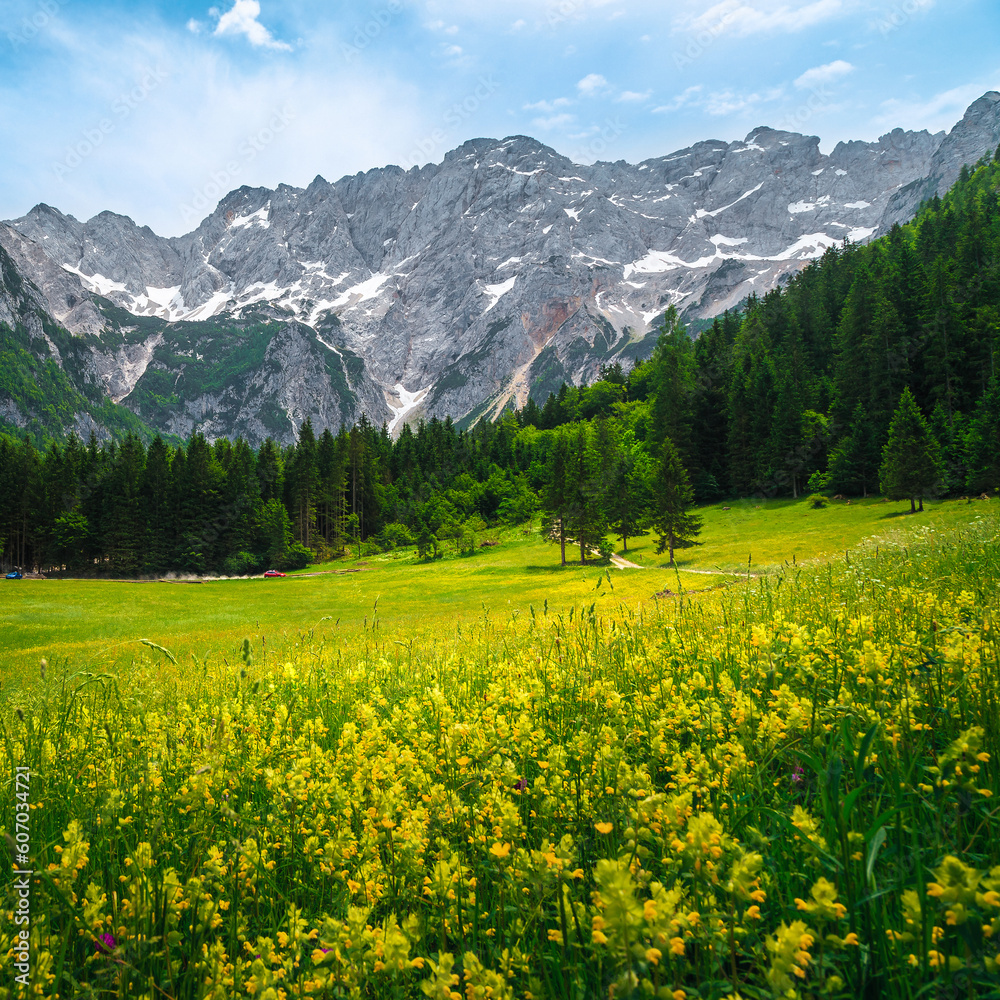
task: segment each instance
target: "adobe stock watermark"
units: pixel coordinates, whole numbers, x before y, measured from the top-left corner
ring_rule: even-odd
[[[403,0],[389,0],[384,6],[373,12],[365,23],[357,27],[350,43],[341,43],[341,54],[347,62],[351,62],[361,54],[375,39],[379,37],[392,21],[403,9]]]
[[[14,907],[14,923],[16,930],[12,944],[16,982],[23,987],[29,986],[31,969],[30,940],[31,912],[31,877],[34,873],[30,866],[30,768],[18,765],[15,769],[15,788],[13,853],[14,895],[16,901]]]
[[[820,87],[812,89],[808,97],[797,107],[788,112],[777,125],[778,130],[792,132],[800,131],[807,122],[816,114],[829,108],[831,104],[833,94],[822,84]]]
[[[92,127],[83,130],[80,139],[66,149],[63,159],[54,163],[52,169],[57,179],[61,179],[81,165],[86,158],[102,145],[106,137],[116,130],[117,125],[128,118],[138,106],[146,100],[151,92],[161,85],[170,76],[163,68],[157,67],[146,71],[131,89],[119,95],[111,104],[109,109],[111,117],[104,117]]]
[[[606,119],[602,127],[591,137],[585,145],[574,150],[569,154],[572,162],[577,163],[591,163],[601,158],[604,153],[611,147],[612,143],[624,133],[627,125],[618,117]]]
[[[548,27],[554,27],[567,21],[580,9],[581,4],[576,0],[557,0],[548,5],[546,12]]]
[[[191,199],[179,206],[184,223],[200,222],[205,212],[216,204],[220,198],[234,188],[240,173],[282,133],[295,118],[295,110],[286,104],[283,108],[272,113],[265,125],[244,139],[237,151],[237,156],[230,160],[221,168],[212,172],[206,182],[200,187],[193,190]]]
[[[904,0],[904,2],[895,6],[886,14],[880,17],[877,23],[878,29],[884,38],[905,24],[917,12],[928,9],[933,5],[934,0]]]
[[[7,39],[15,48],[27,44],[36,38],[51,22],[61,7],[65,6],[68,0],[40,0],[34,13],[22,19],[18,25],[7,32]]]
[[[480,76],[477,85],[470,94],[447,109],[443,117],[444,127],[434,129],[421,139],[417,141],[413,150],[403,161],[404,168],[409,169],[428,161],[433,154],[443,148],[449,141],[449,131],[457,128],[478,112],[482,105],[494,95],[499,88],[499,83],[492,75]]]
[[[727,12],[714,24],[700,27],[697,31],[690,35],[686,44],[682,49],[675,49],[672,54],[675,66],[679,69],[684,69],[693,64],[712,45],[728,26],[735,16],[735,12]]]

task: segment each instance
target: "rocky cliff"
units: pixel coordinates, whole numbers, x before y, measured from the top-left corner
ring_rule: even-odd
[[[473,419],[546,394],[562,380],[586,380],[607,359],[648,354],[658,318],[671,302],[690,317],[709,317],[773,286],[836,243],[865,240],[912,215],[922,198],[947,189],[964,163],[973,162],[1000,143],[1000,93],[979,99],[949,134],[894,130],[875,142],[844,142],[824,156],[815,137],[758,127],[741,142],[708,141],[636,165],[620,162],[580,166],[527,136],[469,141],[436,164],[404,171],[392,165],[330,183],[318,176],[307,188],[241,188],[228,194],[194,232],[169,240],[108,211],[84,223],[42,204],[0,230],[0,243],[38,290],[52,317],[89,342],[109,394],[164,429],[291,439],[304,416],[333,429],[363,412],[377,423],[434,415]],[[207,355],[197,344],[209,344],[213,364],[236,344],[235,383],[206,390],[193,372]],[[266,327],[267,347],[256,353],[245,345],[260,337]]]

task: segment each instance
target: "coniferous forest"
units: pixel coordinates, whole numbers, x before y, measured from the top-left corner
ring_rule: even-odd
[[[690,504],[747,496],[792,497],[814,492],[907,499],[992,492],[1000,485],[1000,386],[996,370],[1000,336],[1000,149],[996,157],[964,170],[951,192],[924,205],[914,221],[869,244],[832,248],[786,284],[715,320],[694,339],[670,307],[651,358],[626,370],[612,360],[589,387],[564,386],[545,401],[464,430],[439,420],[404,428],[396,440],[369,423],[317,436],[308,420],[289,449],[267,441],[256,451],[243,440],[209,442],[199,434],[179,446],[130,434],[111,442],[0,437],[0,555],[6,565],[127,576],[169,572],[244,574],[270,567],[293,568],[352,549],[361,553],[413,544],[427,558],[449,545],[471,554],[491,526],[523,523],[541,510],[544,529],[561,543],[561,559],[585,558],[612,534],[624,541],[650,528],[670,555],[698,532]]]

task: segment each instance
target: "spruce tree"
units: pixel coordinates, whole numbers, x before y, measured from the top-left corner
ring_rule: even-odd
[[[145,512],[147,529],[143,557],[143,572],[158,574],[170,569],[170,560],[174,542],[174,509],[171,503],[171,450],[158,435],[150,444],[140,490],[141,502]]]
[[[883,459],[879,474],[881,489],[884,495],[893,500],[910,499],[912,513],[923,509],[923,497],[936,491],[943,474],[943,466],[938,443],[931,432],[926,420],[920,412],[910,391],[907,387],[903,392],[890,426],[889,439],[883,450]]]
[[[649,504],[649,492],[637,451],[625,445],[618,453],[609,481],[607,495],[607,511],[610,527],[623,542],[623,550],[626,554],[628,537],[637,537],[642,531],[648,518]]]
[[[679,317],[675,308],[672,304],[665,313],[651,361],[651,386],[654,393],[651,409],[650,439],[657,445],[666,437],[670,437],[687,461],[691,460],[691,430],[693,419],[697,368],[693,343]]]
[[[966,487],[978,494],[1000,488],[1000,380],[994,375],[990,380],[971,420],[965,438],[965,455],[967,471]]]
[[[566,530],[579,546],[581,564],[585,564],[587,554],[601,545],[609,528],[604,502],[604,484],[601,476],[600,459],[587,423],[577,423],[567,429],[568,443],[568,501],[565,513],[567,523]]]
[[[558,537],[560,543],[561,565],[566,566],[567,516],[571,490],[569,476],[569,439],[566,430],[558,429],[553,436],[552,447],[548,457],[545,482],[541,491],[542,531],[546,537]]]
[[[674,550],[681,544],[693,541],[701,531],[702,519],[688,511],[694,501],[693,491],[676,447],[670,438],[665,438],[660,448],[659,458],[649,485],[652,504],[652,526],[659,534],[657,553],[668,550],[670,563],[674,564]]]
[[[850,432],[830,455],[829,466],[829,484],[832,491],[867,497],[870,491],[876,487],[880,456],[874,425],[867,407],[859,402],[855,408],[850,427]]]

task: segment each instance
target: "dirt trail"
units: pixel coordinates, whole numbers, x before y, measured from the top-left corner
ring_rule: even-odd
[[[688,568],[679,568],[681,572],[701,575],[746,577],[748,573],[737,571],[711,570]],[[610,558],[612,564],[619,569],[631,568],[640,569],[648,568],[613,554]],[[758,578],[759,574],[751,573],[750,578]]]
[[[619,569],[631,568],[640,569],[646,568],[617,555],[611,554],[610,559],[612,565]]]

